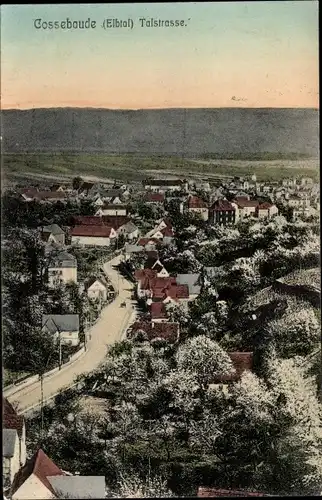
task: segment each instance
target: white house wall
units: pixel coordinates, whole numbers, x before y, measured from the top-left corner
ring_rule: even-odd
[[[42,483],[38,477],[32,474],[21,486],[14,494],[12,497],[12,500],[44,500],[55,499],[55,497],[47,487]]]
[[[71,241],[72,244],[77,244],[87,246],[110,246],[110,238],[106,237],[102,237],[82,236],[72,236]]]

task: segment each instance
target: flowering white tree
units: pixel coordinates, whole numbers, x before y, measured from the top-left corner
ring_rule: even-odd
[[[170,321],[179,323],[180,325],[184,327],[188,325],[189,324],[191,320],[189,312],[185,304],[180,303],[178,304],[169,302],[165,307],[166,307],[166,311]]]
[[[217,377],[222,375],[226,375],[232,372],[233,368],[232,361],[226,352],[215,342],[204,335],[200,335],[187,341],[187,342],[179,347],[176,356],[177,365],[179,370],[183,370],[196,376],[199,386],[202,391],[206,391],[213,380]]]
[[[280,493],[311,494],[321,491],[322,481],[322,408],[318,400],[315,379],[307,375],[307,369],[302,360],[298,358],[283,360],[276,358],[271,360],[268,369],[268,381],[271,395],[274,399],[278,408],[278,420],[280,425],[285,427],[281,436],[275,456],[275,466],[273,471],[280,481]]]
[[[119,477],[118,486],[115,491],[107,491],[107,497],[109,498],[113,497],[120,498],[163,498],[173,497],[174,495],[167,486],[167,481],[162,476],[158,475],[152,476],[149,473],[143,481],[136,472],[132,471],[125,472],[120,472]]]
[[[280,318],[276,320],[272,320],[268,325],[268,330],[273,336],[278,354],[283,357],[292,357],[296,355],[306,355],[317,348],[319,341],[321,328],[317,317],[312,307],[306,306],[299,307],[297,303],[297,310],[289,310]]]

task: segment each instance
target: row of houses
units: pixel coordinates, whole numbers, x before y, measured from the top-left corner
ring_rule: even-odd
[[[188,307],[188,303],[194,300],[199,296],[203,282],[203,273],[181,273],[172,277],[160,259],[157,244],[153,246],[140,247],[140,251],[144,253],[146,259],[141,268],[135,269],[133,273],[135,284],[135,294],[138,300],[144,303],[147,313],[142,315],[128,330],[128,337],[132,338],[140,334],[150,341],[165,340],[173,344],[179,342],[180,336],[180,328],[178,323],[171,321],[168,304],[181,305],[185,308]],[[245,370],[251,370],[253,365],[253,353],[235,352],[229,354],[233,362],[234,372],[229,376],[218,378],[213,381],[215,385],[237,380]],[[174,236],[174,231],[170,220],[166,217],[155,227],[154,231],[158,230],[161,224],[162,229],[169,228]],[[204,269],[205,276],[212,277],[214,270],[210,266]]]
[[[278,208],[274,204],[266,202],[261,202],[255,199],[251,200],[249,196],[241,196],[235,197],[233,201],[229,201],[225,198],[217,200],[209,207],[207,203],[199,197],[191,195],[187,201],[187,212],[197,214],[205,221],[208,221],[212,224],[226,225],[227,224],[234,224],[239,220],[247,217],[270,218],[278,214]]]
[[[25,418],[14,409],[7,399],[3,397],[3,427],[2,431],[3,443],[3,493],[9,500],[37,500],[66,498],[75,499],[79,498],[94,499],[105,498],[105,476],[88,476],[74,475],[59,468],[40,447],[32,457],[27,458],[26,434]]]

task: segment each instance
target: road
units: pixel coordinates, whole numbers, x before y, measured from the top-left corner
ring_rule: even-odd
[[[59,371],[45,378],[43,382],[44,402],[52,396],[56,394],[62,389],[71,386],[77,376],[95,370],[105,359],[107,346],[121,339],[122,334],[129,323],[134,310],[131,301],[131,283],[120,276],[113,266],[117,265],[122,257],[118,256],[104,265],[104,270],[114,286],[120,292],[115,300],[104,308],[98,321],[88,332],[87,350],[82,356],[71,364],[64,367]],[[27,387],[26,387],[8,397],[9,402],[16,404],[18,412],[22,413],[38,404],[40,405],[41,389],[40,382],[38,381]],[[125,308],[121,308],[120,305],[124,300],[127,304]]]

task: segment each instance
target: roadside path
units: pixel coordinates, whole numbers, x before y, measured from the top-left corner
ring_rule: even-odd
[[[103,266],[106,274],[109,278],[114,286],[119,292],[114,301],[109,304],[102,310],[100,318],[87,333],[88,337],[86,352],[71,364],[64,367],[59,371],[43,378],[43,386],[44,402],[54,396],[61,390],[69,387],[73,385],[77,376],[93,371],[104,361],[108,346],[121,339],[124,331],[127,327],[133,315],[133,308],[131,304],[131,288],[132,284],[120,276],[113,266],[119,264],[121,257],[117,256]],[[32,408],[40,406],[41,392],[41,385],[39,380],[30,385],[9,396],[8,399],[11,403],[17,404],[17,409],[18,413],[23,413]],[[126,307],[121,309],[120,304],[126,300]]]

